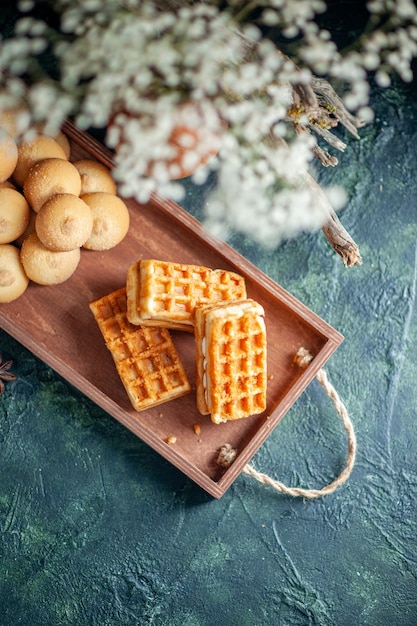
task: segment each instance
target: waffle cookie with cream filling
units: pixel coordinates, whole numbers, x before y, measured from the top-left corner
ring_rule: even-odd
[[[225,270],[213,270],[203,266],[177,263],[150,259],[138,261],[128,268],[126,284],[128,304],[127,315],[131,324],[161,326],[174,329],[194,331],[194,320],[196,307],[206,303],[217,301],[228,301],[246,298],[246,288],[244,278],[236,273]]]
[[[210,414],[212,422],[219,423],[242,418],[261,413],[266,409],[267,368],[266,355],[266,331],[263,306],[253,300],[246,299],[240,301],[225,303],[217,303],[196,308],[195,338],[196,342],[196,381],[197,407],[201,414]]]

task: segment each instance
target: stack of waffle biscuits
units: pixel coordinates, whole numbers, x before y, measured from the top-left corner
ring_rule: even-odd
[[[202,266],[152,260],[141,260],[131,266],[127,273],[126,287],[128,296],[128,318],[131,323],[166,327],[173,329],[194,331],[194,321],[195,311],[198,306],[215,301],[227,301],[246,298],[246,288],[244,279],[239,274],[224,270],[215,270]]]
[[[242,418],[263,412],[266,408],[266,333],[263,307],[247,297],[244,277],[226,270],[214,270],[201,266],[154,260],[140,260],[128,268],[126,286],[91,303],[90,307],[115,362],[117,370],[134,408],[139,411],[187,394],[191,389],[169,330],[184,330],[194,333],[196,344],[196,400],[199,413],[210,414],[212,422],[219,423]]]

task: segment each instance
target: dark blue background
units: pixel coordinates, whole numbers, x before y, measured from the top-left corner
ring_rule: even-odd
[[[415,626],[417,622],[417,455],[416,344],[417,210],[416,205],[417,107],[415,87],[398,84],[386,90],[373,89],[372,102],[376,112],[375,124],[361,130],[361,141],[351,140],[337,168],[323,172],[323,181],[344,183],[349,193],[349,201],[340,218],[360,246],[364,265],[346,270],[321,233],[301,237],[270,252],[236,236],[232,243],[248,258],[346,336],[344,342],[325,367],[350,412],[358,438],[358,459],[349,481],[334,494],[312,502],[280,495],[242,474],[219,501],[215,501],[1,330],[0,352],[4,358],[13,358],[17,382],[8,383],[0,404],[0,625],[61,626],[159,625],[180,626],[308,626]],[[342,469],[346,455],[346,435],[330,401],[314,380],[252,460],[255,467],[290,485],[319,488],[331,481]],[[204,192],[189,185],[184,207],[199,216]]]

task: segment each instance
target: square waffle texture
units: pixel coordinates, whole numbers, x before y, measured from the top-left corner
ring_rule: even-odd
[[[162,261],[150,259],[136,262],[128,268],[126,284],[128,303],[127,317],[132,324],[160,326],[194,332],[195,307],[207,303],[217,301],[228,301],[246,298],[246,288],[244,278],[236,273],[225,270],[215,270],[202,266]]]
[[[195,329],[196,347],[196,380],[197,408],[203,414],[210,414],[212,422],[219,423],[242,418],[261,413],[266,409],[267,370],[266,349],[266,331],[263,306],[252,300],[247,299],[231,303],[212,304],[200,307],[196,310],[196,325]]]
[[[171,337],[168,330],[161,328],[146,328],[130,324],[127,318],[127,306],[126,289],[122,288],[93,302],[89,305],[115,363],[117,371],[130,399],[132,406],[139,411],[155,406],[181,396],[189,392],[191,387]]]

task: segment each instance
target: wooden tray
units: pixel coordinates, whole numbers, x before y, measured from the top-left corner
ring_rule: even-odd
[[[140,205],[132,200],[126,200],[131,216],[131,226],[127,237],[113,250],[102,252],[82,251],[80,265],[70,280],[58,286],[46,287],[31,283],[24,295],[12,303],[0,305],[0,326],[87,396],[124,425],[214,497],[221,497],[298,397],[342,341],[343,337],[323,320],[226,244],[214,239],[200,223],[173,202],[154,196],[148,204]],[[219,425],[211,423],[210,418],[199,414],[196,408],[194,390],[187,396],[144,412],[136,413],[131,406],[87,303],[124,285],[128,265],[141,258],[152,258],[198,264],[237,271],[246,278],[248,296],[260,302],[265,308],[268,340],[268,366],[269,376],[266,412],[262,415]],[[90,136],[68,123],[65,130],[72,144],[71,160],[82,158],[94,158],[112,168],[112,154]],[[194,337],[188,333],[175,332],[173,337],[192,385],[195,380],[195,354]],[[219,448],[227,442],[239,452],[230,468],[222,469],[216,462]],[[314,357],[310,365],[302,370],[291,362],[300,345],[306,347]],[[176,444],[167,444],[165,440],[172,435],[176,437]],[[201,434],[195,435],[194,424],[200,424]]]

